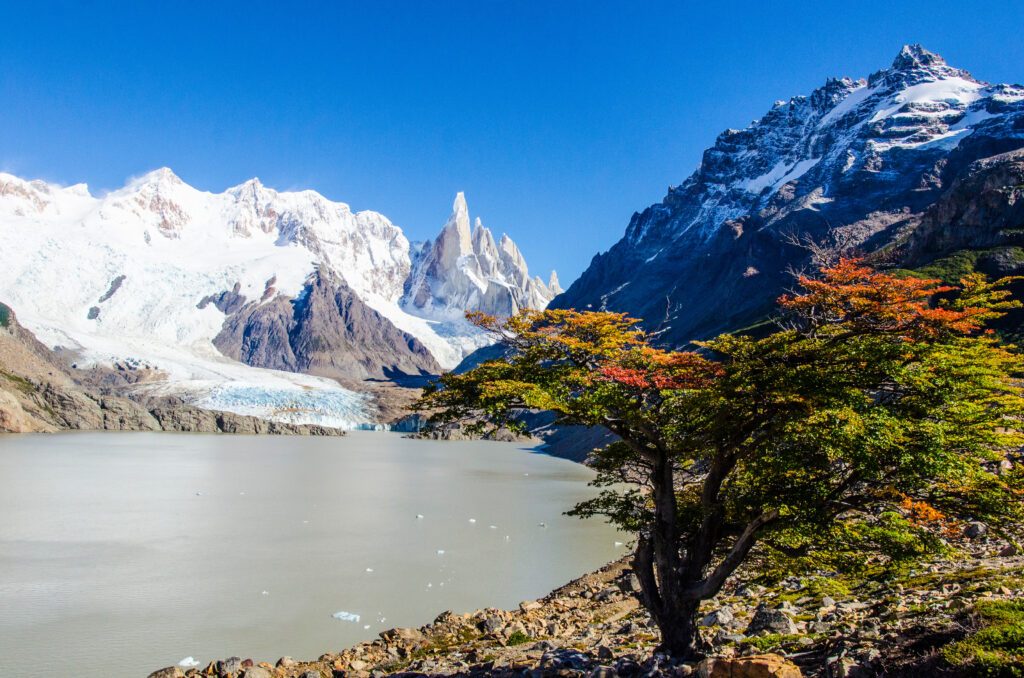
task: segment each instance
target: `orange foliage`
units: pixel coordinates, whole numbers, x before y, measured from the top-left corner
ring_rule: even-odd
[[[705,388],[724,373],[723,366],[708,360],[693,352],[670,352],[648,347],[644,347],[624,355],[617,363],[601,367],[598,372],[598,379],[616,383],[630,388],[639,389],[677,390]]]
[[[979,331],[989,310],[981,307],[951,308],[931,303],[936,295],[957,290],[954,286],[944,285],[938,280],[896,276],[874,270],[857,259],[842,259],[834,267],[823,269],[821,278],[800,277],[799,282],[806,292],[798,295],[783,295],[779,300],[781,307],[800,314],[815,324],[843,322],[854,329],[895,334],[912,338],[932,337],[945,332],[969,334]]]
[[[926,502],[913,500],[909,497],[904,497],[900,507],[907,513],[909,519],[913,524],[921,526],[944,522],[946,518],[944,514]]]

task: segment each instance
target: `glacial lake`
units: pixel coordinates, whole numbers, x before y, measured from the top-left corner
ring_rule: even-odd
[[[234,655],[272,662],[284,654],[304,659],[375,637],[384,628],[427,624],[444,609],[464,612],[490,606],[508,608],[538,596],[625,553],[624,537],[600,519],[580,520],[562,515],[578,501],[594,495],[589,469],[512,443],[407,440],[395,433],[353,432],[342,438],[317,438],[149,433],[75,433],[0,437],[0,676],[56,675],[141,677],[190,656],[202,663]]]

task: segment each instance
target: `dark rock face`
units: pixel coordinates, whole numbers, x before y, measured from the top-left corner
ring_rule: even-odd
[[[241,284],[236,282],[231,291],[224,291],[216,295],[209,295],[203,298],[197,305],[197,309],[203,309],[208,305],[212,303],[221,312],[229,315],[238,311],[246,303],[246,297],[240,294]]]
[[[597,255],[580,278],[551,307],[624,311],[641,319],[665,344],[676,345],[754,324],[769,315],[779,294],[792,284],[790,270],[804,268],[813,262],[800,240],[833,243],[836,251],[873,254],[881,264],[923,263],[963,247],[976,248],[1007,243],[1007,232],[1021,225],[1018,150],[1024,148],[1024,87],[985,84],[916,45],[904,48],[889,69],[874,73],[867,82],[833,78],[812,94],[777,103],[763,118],[744,130],[726,130],[705,153],[700,168],[680,186],[671,189],[663,201],[633,216],[624,237],[607,252]]]
[[[253,366],[309,373],[321,376],[351,378],[389,378],[404,375],[437,374],[441,369],[427,349],[414,337],[399,330],[385,318],[361,301],[343,281],[328,273],[317,272],[297,300],[278,296],[269,301],[244,305],[228,318],[222,331],[214,340],[215,346],[226,355]]]

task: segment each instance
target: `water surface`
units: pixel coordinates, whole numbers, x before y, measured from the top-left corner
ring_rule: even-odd
[[[285,654],[307,659],[373,637],[386,627],[426,624],[444,609],[467,611],[487,606],[510,607],[547,591],[622,554],[621,537],[606,523],[565,518],[561,513],[594,492],[585,486],[592,474],[584,467],[507,443],[414,441],[389,433],[355,432],[343,438],[258,437],[154,433],[86,433],[0,437],[0,675],[141,676],[190,655],[203,662],[232,655],[272,661]]]

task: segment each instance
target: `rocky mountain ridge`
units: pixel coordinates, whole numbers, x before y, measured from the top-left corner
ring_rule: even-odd
[[[743,130],[727,129],[704,154],[699,168],[682,184],[670,189],[663,201],[634,215],[622,239],[607,252],[596,256],[586,271],[552,306],[625,311],[640,318],[668,344],[678,345],[761,321],[772,312],[774,299],[792,283],[791,271],[812,265],[807,242],[823,244],[834,252],[867,254],[883,265],[921,265],[956,252],[956,247],[1015,247],[1019,244],[1019,150],[1024,148],[1024,86],[984,83],[917,45],[904,46],[891,65],[863,80],[832,78],[812,94],[777,102],[766,115]],[[987,185],[985,205],[963,186]]]

